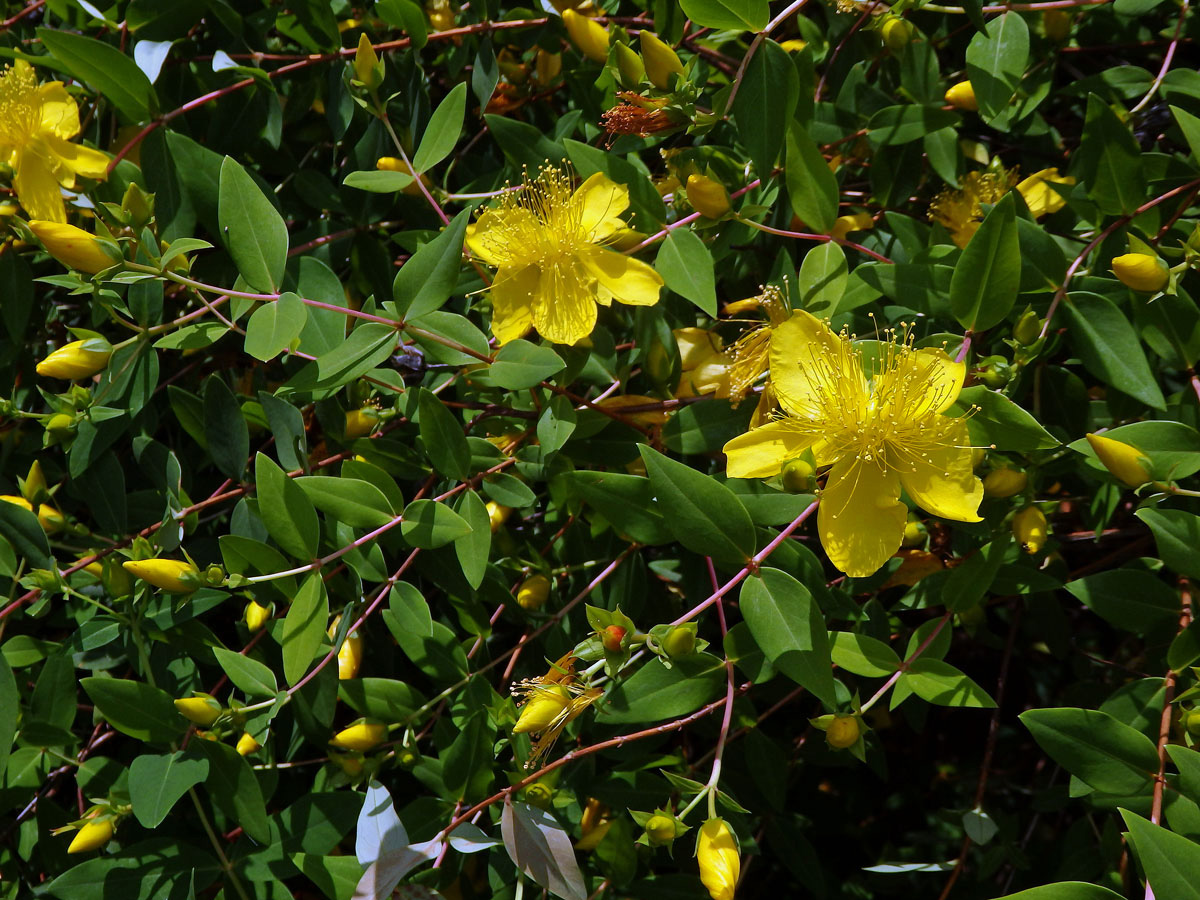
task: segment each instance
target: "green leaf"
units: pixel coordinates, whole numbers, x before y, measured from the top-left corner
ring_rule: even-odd
[[[618,534],[630,540],[649,545],[667,543],[671,538],[671,534],[661,513],[653,502],[653,493],[648,478],[628,474],[577,470],[561,476],[569,486],[572,492],[580,497],[612,525]]]
[[[1103,436],[1132,445],[1151,462],[1152,474],[1163,479],[1181,479],[1200,471],[1200,434],[1193,428],[1183,423],[1166,420],[1156,420],[1131,423],[1105,431]],[[1089,466],[1097,472],[1108,472],[1095,454],[1085,437],[1068,444],[1071,449],[1084,455]]]
[[[415,179],[413,175],[403,172],[380,170],[363,170],[349,173],[342,182],[346,186],[374,193],[393,193],[401,191],[413,183]]]
[[[1105,296],[1087,292],[1073,292],[1066,295],[1062,304],[1074,348],[1086,369],[1104,382],[1156,409],[1166,409],[1165,400],[1150,368],[1140,342],[1132,326],[1117,306]]]
[[[831,233],[838,215],[839,203],[839,187],[836,178],[816,143],[799,123],[792,123],[786,136],[785,177],[791,209],[806,226],[824,234]]]
[[[418,173],[424,173],[447,157],[453,151],[462,130],[465,111],[467,86],[466,82],[459,82],[442,101],[431,117],[412,160],[414,170]]]
[[[213,653],[218,663],[234,685],[249,696],[272,697],[279,691],[275,675],[268,666],[249,657],[221,647],[213,647]]]
[[[391,356],[398,340],[397,330],[393,327],[382,323],[368,322],[356,327],[345,340],[321,355],[291,379],[276,394],[283,393],[287,390],[331,392],[361,377]]]
[[[266,455],[260,452],[255,457],[256,490],[259,501],[259,513],[268,532],[284,552],[298,559],[311,560],[317,556],[319,537],[319,522],[315,509],[303,490],[298,486]]]
[[[221,373],[215,373],[205,380],[203,396],[203,419],[208,451],[218,469],[233,479],[240,481],[249,456],[249,430],[237,399],[226,383]]]
[[[923,106],[906,104],[886,107],[875,113],[867,123],[869,141],[876,146],[897,146],[919,140],[929,134],[958,125],[961,120],[957,113],[934,106]]]
[[[989,389],[982,385],[975,385],[961,391],[954,409],[963,413],[975,406],[976,412],[967,420],[973,443],[986,446],[994,445],[995,449],[1026,452],[1057,447],[1059,443],[1031,414],[1000,393]]]
[[[800,306],[805,310],[827,315],[835,310],[843,295],[848,278],[848,267],[844,250],[836,243],[831,241],[815,247],[806,254],[799,270],[798,284],[801,292]]]
[[[207,759],[196,756],[195,752],[177,751],[170,754],[159,755],[143,754],[134,759],[129,768],[129,791],[135,816],[145,828],[154,829],[163,821],[179,799],[192,787],[205,781],[209,772],[209,763]]]
[[[1140,149],[1130,129],[1098,94],[1092,93],[1089,97],[1082,139],[1073,161],[1073,169],[1089,191],[1089,196],[1106,215],[1131,214],[1146,200],[1146,185]]]
[[[109,44],[64,30],[39,28],[36,35],[52,56],[74,76],[101,94],[128,120],[135,123],[147,120],[156,104],[154,89],[150,81],[131,58]]]
[[[824,620],[820,609],[805,586],[786,573],[772,568],[764,568],[744,582],[741,591],[739,605],[755,640],[773,666],[810,691],[831,709],[837,705],[828,637]]]
[[[705,652],[676,659],[668,670],[657,657],[640,668],[627,680],[620,683],[607,695],[603,706],[598,707],[597,721],[607,725],[648,723],[686,715],[713,699],[725,684],[725,668],[722,660]]]
[[[485,503],[474,490],[463,491],[454,511],[470,526],[471,532],[455,540],[455,551],[464,578],[472,589],[478,589],[484,578],[488,562],[491,545],[490,521]]]
[[[1173,900],[1200,900],[1200,886],[1197,882],[1197,874],[1200,870],[1200,845],[1151,822],[1132,812],[1122,809],[1121,814],[1129,831],[1129,838],[1155,897]]]
[[[394,27],[401,28],[410,35],[412,47],[419,49],[427,43],[427,19],[423,8],[411,0],[376,0],[375,10],[378,15]]]
[[[654,266],[663,279],[666,287],[691,301],[702,310],[714,318],[717,314],[717,305],[714,275],[714,263],[709,249],[699,237],[688,229],[675,228],[660,245]]]
[[[550,347],[533,344],[522,339],[516,339],[504,344],[496,354],[488,373],[493,385],[510,390],[523,390],[534,386],[562,370],[566,365],[562,358]]]
[[[789,124],[793,119],[800,92],[799,77],[791,56],[773,40],[764,39],[745,67],[741,84],[732,106],[739,135],[764,183],[770,176],[782,149]]]
[[[1144,634],[1156,628],[1177,626],[1182,606],[1178,594],[1157,576],[1144,570],[1128,569],[1116,569],[1092,574],[1068,583],[1063,587],[1091,610],[1118,627],[1139,634]]]
[[[921,657],[909,663],[900,681],[925,701],[939,705],[970,708],[995,708],[995,702],[979,685],[955,667],[940,660]]]
[[[471,526],[447,505],[430,500],[418,500],[411,503],[406,507],[401,528],[405,540],[414,547],[425,549],[435,549],[465,536],[471,531]]]
[[[115,729],[140,741],[152,743],[167,743],[183,735],[186,723],[176,710],[170,694],[144,683],[131,680],[97,677],[80,679],[80,684],[103,716]]]
[[[461,481],[469,477],[471,456],[463,429],[463,423],[431,392],[421,388],[418,395],[419,427],[424,449],[434,468],[441,475]]]
[[[289,244],[286,225],[275,207],[241,165],[226,155],[220,169],[218,213],[223,240],[241,275],[252,290],[268,293],[276,291],[282,282]]]
[[[11,543],[17,554],[25,559],[32,568],[54,570],[55,564],[46,535],[34,513],[15,503],[0,501],[0,534]]]
[[[1030,709],[1019,716],[1043,750],[1066,770],[1096,790],[1122,795],[1138,793],[1148,789],[1148,781],[1158,771],[1158,755],[1154,744],[1143,734],[1104,712],[1074,708]]]
[[[679,0],[683,13],[697,25],[718,30],[759,32],[768,24],[769,16],[768,0]]]
[[[1061,882],[1030,889],[1006,896],[1000,900],[1123,900],[1122,895],[1094,884],[1079,882]]]
[[[377,528],[387,524],[394,518],[390,502],[377,486],[349,476],[344,473],[341,477],[327,476],[302,476],[294,479],[294,483],[299,486],[316,508],[336,520],[355,528]]]
[[[987,22],[986,30],[975,33],[966,51],[966,69],[968,78],[974,90],[984,120],[989,121],[1007,110],[1011,99],[1021,83],[1029,58],[1029,30],[1021,15],[1015,12],[1008,12]]]
[[[1182,510],[1142,508],[1136,511],[1135,515],[1147,524],[1153,533],[1158,551],[1164,563],[1178,574],[1200,578],[1200,517]]]
[[[682,463],[669,459],[646,445],[639,443],[638,448],[646,467],[652,489],[666,522],[678,541],[693,552],[711,556],[717,561],[731,567],[740,567],[754,554],[756,539],[753,523],[746,509],[730,490],[710,477]]]
[[[1200,163],[1200,119],[1177,106],[1170,106],[1171,111],[1191,150],[1194,162]]]
[[[271,826],[267,816],[262,790],[254,773],[246,759],[238,754],[234,748],[222,742],[199,740],[194,742],[197,748],[209,759],[209,775],[206,781],[206,788],[213,805],[239,824],[248,836],[258,843],[269,845],[272,841]]]
[[[450,797],[457,799],[481,798],[487,794],[492,782],[495,757],[493,751],[494,734],[488,726],[488,716],[484,710],[476,710],[460,728],[457,735],[442,756],[443,782]]]
[[[291,292],[284,292],[276,301],[265,303],[254,312],[247,323],[244,349],[250,355],[265,362],[275,358],[281,351],[292,348],[293,342],[298,340],[307,320],[307,308],[299,296]]]
[[[423,703],[422,697],[415,689],[404,683],[392,679],[367,677],[341,681],[338,686],[339,697],[362,715],[386,720],[399,721],[411,716]]]
[[[20,698],[14,674],[5,654],[0,654],[0,771],[5,771],[17,730],[18,714],[20,706]]]
[[[329,604],[326,590],[320,573],[310,573],[294,597],[284,620],[281,640],[284,677],[289,685],[295,685],[307,672],[314,658],[326,641],[329,618]]]
[[[955,266],[950,288],[950,307],[956,319],[966,328],[973,331],[984,331],[1004,320],[1016,300],[1020,282],[1021,256],[1015,217],[1015,202],[1011,191],[995,204],[970,240]]]
[[[192,884],[197,888],[207,887],[222,871],[216,858],[178,837],[145,839],[112,855],[96,856],[70,868],[39,890],[62,900],[138,900],[182,896],[178,889]]]
[[[412,320],[439,309],[454,291],[462,264],[465,231],[470,219],[471,210],[464,210],[456,216],[444,230],[428,243],[421,245],[400,269],[394,279],[392,292],[397,316]]]

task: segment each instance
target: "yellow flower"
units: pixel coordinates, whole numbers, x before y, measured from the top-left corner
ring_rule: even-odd
[[[0,501],[7,502],[21,507],[28,511],[32,512],[33,510],[31,503],[23,497],[18,495],[0,495]]]
[[[45,220],[34,219],[28,223],[31,230],[49,253],[66,266],[90,274],[95,274],[116,265],[116,262],[105,253],[96,237],[83,229],[68,224]]]
[[[1101,435],[1089,433],[1086,438],[1097,458],[1114,477],[1128,487],[1139,487],[1151,480],[1146,465],[1148,461],[1137,448],[1129,444]]]
[[[200,576],[198,571],[190,562],[168,559],[125,560],[122,564],[124,569],[136,577],[154,586],[172,593],[191,593],[200,586]]]
[[[236,743],[236,752],[242,756],[248,756],[258,751],[262,745],[252,736],[248,732],[244,732]]]
[[[1001,169],[997,171],[972,171],[962,178],[962,188],[957,190],[944,190],[935,197],[929,207],[929,218],[943,225],[950,233],[955,244],[961,248],[965,247],[978,228],[982,218],[982,204],[995,204],[1009,191],[1016,181],[1016,174]]]
[[[524,581],[520,586],[517,593],[517,602],[520,607],[528,611],[533,611],[542,607],[548,598],[551,586],[549,578],[542,574],[534,574]]]
[[[710,219],[721,219],[731,210],[729,194],[721,183],[705,175],[693,174],[687,178],[686,193],[689,202],[695,211]]]
[[[251,633],[255,633],[263,628],[270,619],[272,612],[270,606],[265,606],[260,604],[254,600],[250,600],[245,609],[244,617],[247,628]]]
[[[947,103],[956,108],[968,111],[977,111],[979,107],[973,86],[969,81],[963,81],[951,86],[945,93],[945,99]]]
[[[1047,520],[1043,512],[1037,507],[1031,505],[1018,512],[1012,520],[1012,532],[1022,550],[1031,555],[1039,552],[1046,541],[1048,530]]]
[[[740,860],[737,845],[729,828],[721,818],[708,819],[701,827],[698,835],[697,854],[701,880],[713,900],[733,900],[740,872]]]
[[[1143,253],[1132,252],[1114,258],[1112,262],[1112,271],[1122,283],[1133,290],[1145,293],[1156,293],[1165,287],[1169,279],[1169,269],[1165,262],[1159,257]]]
[[[607,59],[610,36],[605,27],[592,19],[571,9],[563,9],[562,18],[570,39],[578,48],[583,55],[596,62],[604,63]]]
[[[1057,167],[1041,170],[1020,181],[1016,186],[1035,219],[1039,219],[1060,209],[1065,205],[1065,199],[1048,185],[1053,184],[1073,185],[1077,180],[1072,176],[1060,176]]]
[[[524,698],[514,733],[528,733],[536,736],[525,769],[534,768],[550,750],[565,726],[601,696],[602,692],[599,688],[584,688],[574,677],[572,670],[573,661],[569,654],[556,662],[546,676],[521,682],[512,687],[513,694]]]
[[[80,130],[78,107],[61,82],[50,82],[39,85],[33,68],[25,61],[19,60],[0,74],[0,162],[7,162],[13,169],[13,186],[21,203],[32,218],[60,222],[66,222],[65,206],[59,186],[74,187],[76,176],[95,179],[105,179],[109,158],[102,152],[69,142]]]
[[[684,71],[683,65],[675,51],[654,33],[648,30],[644,30],[639,33],[640,50],[645,63],[646,74],[651,83],[660,90],[667,91],[671,86],[671,75],[676,74],[682,75]]]
[[[67,853],[71,854],[87,852],[101,848],[111,840],[115,831],[115,823],[114,818],[107,816],[93,818],[82,825],[68,847]]]
[[[69,343],[52,352],[35,367],[39,375],[56,378],[73,380],[91,377],[106,367],[112,352],[112,347],[108,342],[96,337]]]
[[[467,246],[479,259],[499,269],[490,290],[493,304],[492,331],[501,344],[524,335],[532,325],[547,340],[571,345],[591,334],[597,318],[596,303],[608,306],[613,300],[632,305],[655,305],[663,280],[651,266],[604,247],[627,226],[618,216],[629,206],[627,186],[616,184],[601,173],[594,173],[572,193],[570,175],[560,169],[546,166],[536,180],[505,194],[499,207],[485,211],[468,231]]]
[[[863,351],[844,333],[835,335],[825,323],[800,310],[772,331],[770,351],[771,383],[786,414],[726,443],[729,478],[767,478],[779,473],[784,463],[810,449],[818,466],[831,466],[819,509],[818,531],[831,563],[851,577],[871,575],[901,546],[908,509],[900,500],[901,486],[918,505],[933,514],[961,521],[981,521],[976,511],[983,495],[981,481],[974,476],[966,420],[942,415],[958,399],[966,369],[939,349],[914,349],[908,339],[898,341],[893,333],[879,345],[878,361],[867,372]]]
[[[341,731],[333,737],[330,743],[338,747],[349,750],[355,750],[364,752],[370,750],[385,740],[387,735],[386,725],[380,723],[361,720]]]
[[[370,434],[379,423],[378,411],[372,406],[360,409],[348,411],[345,415],[344,436],[345,440],[352,440]]]

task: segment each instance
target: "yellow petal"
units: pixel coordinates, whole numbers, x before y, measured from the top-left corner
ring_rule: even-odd
[[[60,81],[41,84],[36,91],[41,104],[41,118],[40,125],[42,130],[61,139],[69,139],[74,137],[81,131],[77,104]]]
[[[631,305],[653,305],[658,301],[663,279],[654,269],[645,263],[599,246],[588,246],[581,249],[579,255],[587,269],[611,294],[619,302]]]
[[[799,429],[796,424],[786,419],[781,419],[753,429],[729,441],[724,445],[723,450],[727,457],[727,476],[737,478],[767,478],[779,473],[785,461],[799,455],[814,443],[814,436]]]
[[[900,547],[908,510],[899,500],[900,480],[896,473],[875,461],[865,462],[855,458],[848,458],[836,464],[830,472],[818,512],[818,526],[822,544],[833,565],[851,577],[869,576],[878,570]]]
[[[1063,207],[1066,202],[1062,195],[1049,186],[1050,183],[1068,185],[1075,184],[1075,178],[1060,176],[1056,167],[1044,169],[1029,176],[1017,184],[1017,189],[1022,195],[1031,213],[1036,219],[1057,211]]]
[[[65,206],[54,169],[53,161],[29,149],[21,149],[16,155],[13,184],[22,205],[33,219],[62,223],[66,222]]]
[[[518,207],[504,207],[486,211],[467,229],[466,243],[471,252],[485,263],[495,266],[510,264],[520,257],[529,247],[515,246],[511,235],[528,231],[531,242],[535,239],[536,219],[529,211]]]
[[[581,208],[580,231],[591,241],[602,241],[626,224],[617,217],[629,207],[628,186],[616,184],[601,172],[596,172],[584,181],[572,199]]]
[[[580,261],[572,259],[543,267],[540,271],[539,288],[533,296],[533,323],[539,334],[553,342],[571,345],[591,334],[597,319],[596,297],[592,282]]]
[[[98,150],[73,143],[56,136],[49,135],[43,137],[43,142],[65,171],[60,173],[60,181],[63,175],[75,175],[98,180],[106,179],[107,169],[110,159],[108,155]],[[73,184],[73,176],[68,181],[67,187]]]
[[[942,349],[921,349],[914,351],[901,351],[894,358],[893,363],[875,378],[872,387],[873,395],[884,400],[903,421],[911,422],[930,415],[945,412],[957,399],[965,379],[966,365],[951,359]]]
[[[533,297],[539,289],[539,271],[537,266],[527,266],[516,271],[502,270],[493,284],[490,292],[493,304],[492,331],[497,340],[502,344],[520,337],[526,333],[533,323]]]
[[[966,423],[964,420],[950,420],[956,425],[948,432],[945,445],[924,451],[922,460],[914,462],[903,460],[889,460],[897,465],[904,488],[915,502],[928,512],[949,519],[971,522],[982,521],[976,511],[984,495],[982,481],[974,475]]]
[[[796,311],[791,317],[773,330],[770,345],[770,368],[776,393],[783,408],[794,415],[810,419],[843,418],[847,407],[865,407],[868,397],[861,361],[848,342],[832,332],[825,323],[805,311]]]

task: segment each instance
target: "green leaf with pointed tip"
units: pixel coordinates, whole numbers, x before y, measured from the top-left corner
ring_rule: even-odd
[[[1096,790],[1117,794],[1132,794],[1148,789],[1149,782],[1158,769],[1158,755],[1154,744],[1143,734],[1104,712],[1077,708],[1048,708],[1025,711],[1019,717],[1045,752],[1066,770]]]
[[[984,331],[1004,320],[1015,302],[1020,284],[1021,256],[1015,216],[1015,202],[1010,192],[992,207],[969,242],[955,266],[950,286],[950,307],[956,319],[966,328],[973,331]]]
[[[319,543],[319,522],[315,509],[303,490],[292,481],[275,462],[260,451],[255,458],[255,474],[259,513],[268,532],[283,551],[298,559],[311,560],[316,557]]]
[[[226,155],[220,169],[218,213],[223,241],[239,272],[252,290],[265,293],[277,291],[282,282],[289,244],[287,228],[279,212],[241,165]]]

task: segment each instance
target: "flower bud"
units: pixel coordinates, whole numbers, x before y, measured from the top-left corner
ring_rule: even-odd
[[[646,74],[651,83],[660,90],[667,91],[671,89],[672,74],[682,75],[684,71],[683,65],[675,51],[651,31],[644,30],[639,33],[640,50],[645,63]]]
[[[988,497],[1001,499],[1011,497],[1025,490],[1028,482],[1027,473],[1011,468],[1006,467],[993,470],[983,479],[984,494]]]
[[[622,43],[617,43],[614,49],[615,57],[623,86],[632,89],[637,87],[645,76],[645,68],[641,58],[637,53],[628,46]]]
[[[670,843],[676,836],[676,824],[673,818],[663,815],[654,815],[645,823],[645,832],[651,846],[660,846]]]
[[[1136,447],[1102,435],[1088,433],[1086,438],[1097,458],[1116,479],[1128,487],[1139,487],[1152,479],[1145,465],[1146,460]]]
[[[191,593],[200,586],[200,573],[190,562],[168,559],[154,559],[123,561],[123,568],[134,576],[156,587],[172,593]]]
[[[44,532],[48,535],[55,534],[64,529],[68,523],[61,512],[48,503],[38,505],[37,512],[37,518]]]
[[[962,81],[950,87],[944,94],[946,102],[955,108],[966,111],[978,111],[978,104],[973,86],[969,81]]]
[[[421,755],[417,749],[413,747],[402,747],[396,754],[397,763],[404,769],[409,770],[413,769],[421,759]]]
[[[22,493],[30,502],[40,502],[46,497],[48,485],[39,461],[35,460],[31,465],[23,482]]]
[[[397,172],[414,176],[414,181],[401,189],[401,193],[412,196],[420,196],[422,192],[415,179],[419,179],[427,188],[431,184],[429,178],[423,174],[419,175],[412,169],[411,165],[400,158],[387,156],[378,158],[376,165],[377,170]]]
[[[571,706],[571,694],[560,685],[550,684],[538,688],[529,701],[522,706],[518,720],[513,729],[514,734],[527,733],[539,733],[544,731]]]
[[[112,345],[102,338],[90,338],[69,343],[52,352],[36,366],[37,373],[44,376],[72,380],[88,378],[103,370],[108,364],[112,351]]]
[[[920,547],[925,544],[927,537],[927,530],[923,522],[909,520],[905,525],[902,537],[902,546],[907,549],[912,549]]]
[[[553,789],[548,785],[541,782],[534,782],[525,789],[525,801],[531,805],[543,810],[548,809],[553,798]]]
[[[1157,293],[1167,285],[1169,278],[1169,270],[1167,264],[1159,257],[1141,253],[1128,253],[1112,259],[1112,271],[1123,284],[1136,291],[1146,293]]]
[[[782,486],[791,493],[804,493],[812,490],[815,486],[813,466],[806,460],[799,458],[794,458],[785,463],[781,471]]]
[[[565,9],[562,13],[562,18],[570,39],[584,56],[596,62],[603,63],[607,60],[610,37],[605,27],[592,19],[571,9]]]
[[[329,743],[344,749],[366,752],[385,741],[387,734],[386,726],[381,723],[362,720],[338,732]]]
[[[512,508],[497,503],[493,501],[489,501],[486,505],[486,510],[488,514],[490,524],[490,528],[493,533],[497,531],[505,523],[512,513]]]
[[[1046,37],[1051,40],[1060,43],[1066,40],[1070,36],[1072,21],[1072,16],[1068,11],[1060,9],[1053,9],[1042,12],[1043,27]]]
[[[596,849],[606,836],[612,825],[612,819],[606,819],[596,823],[592,828],[584,833],[574,846],[576,850],[583,851],[591,851]]]
[[[883,41],[892,51],[900,51],[910,42],[914,28],[906,19],[892,16],[885,21],[880,30]]]
[[[95,236],[80,228],[68,224],[41,220],[31,220],[29,224],[30,229],[49,253],[66,266],[90,274],[94,274],[118,264],[102,249],[101,243]]]
[[[869,230],[874,227],[874,219],[869,213],[860,212],[837,217],[830,233],[835,240],[844,240],[848,233]]]
[[[447,0],[431,4],[427,4],[429,21],[434,31],[447,31],[455,27],[456,23],[454,9]],[[461,40],[456,37],[456,41]]]
[[[148,224],[154,213],[153,195],[147,195],[135,182],[130,182],[122,199],[122,210],[129,215],[130,222],[137,230]]]
[[[110,816],[98,816],[87,821],[78,831],[68,847],[67,853],[72,854],[88,852],[101,848],[111,840],[115,832],[115,820]]]
[[[345,414],[344,439],[351,440],[366,436],[372,432],[377,425],[379,420],[374,407],[349,411]]]
[[[364,761],[362,755],[357,753],[343,754],[329,753],[329,759],[336,764],[346,775],[352,779],[356,779],[362,774],[364,767]],[[400,757],[398,754],[398,761]]]
[[[27,511],[32,512],[33,508],[31,503],[23,497],[19,495],[0,495],[0,501],[7,502],[22,507]]]
[[[847,749],[858,742],[861,732],[861,727],[858,720],[855,716],[842,715],[834,718],[829,724],[826,730],[826,740],[828,745],[835,749]]]
[[[1188,733],[1194,735],[1200,735],[1200,711],[1194,710],[1185,714],[1184,721],[1184,726]]]
[[[662,642],[663,649],[669,658],[673,659],[689,655],[694,652],[695,648],[696,637],[694,628],[690,628],[686,625],[677,625],[670,630]]]
[[[606,651],[616,653],[622,651],[627,630],[619,625],[608,625],[601,633],[601,639],[603,647]]]
[[[557,78],[561,72],[562,66],[562,53],[553,53],[539,49],[535,58],[535,75],[538,82],[543,86],[547,85]]]
[[[48,434],[57,441],[61,442],[72,436],[75,430],[75,418],[67,413],[59,413],[50,417],[45,423],[45,429]]]
[[[1045,543],[1047,536],[1047,521],[1045,516],[1039,508],[1031,505],[1019,511],[1014,517],[1012,523],[1012,530],[1015,538],[1023,551],[1031,555],[1039,552]]]
[[[339,680],[348,680],[356,677],[363,658],[363,639],[356,631],[346,637],[338,651],[338,668]],[[330,639],[334,639],[341,618],[340,614],[334,618],[328,629],[327,633]]]
[[[701,880],[713,900],[733,900],[740,871],[740,860],[737,846],[731,831],[722,819],[714,818],[706,821],[701,827],[698,838],[697,855]]]
[[[1013,336],[1016,341],[1023,346],[1029,346],[1036,342],[1040,336],[1043,323],[1041,317],[1031,309],[1023,313],[1013,328]]]
[[[258,751],[262,745],[248,732],[244,732],[239,739],[236,745],[236,752],[242,756],[248,756]]]
[[[250,600],[245,609],[244,620],[248,630],[252,633],[256,633],[264,627],[271,617],[272,612],[270,606],[265,606],[260,604],[254,600]]]
[[[176,709],[184,718],[203,728],[208,728],[219,718],[223,711],[220,703],[213,696],[206,694],[196,694],[192,697],[176,699],[173,702]]]
[[[383,81],[383,68],[379,58],[366,34],[362,32],[360,36],[353,64],[357,80],[363,84],[368,90],[376,90]]]
[[[697,212],[710,219],[719,219],[725,216],[731,209],[730,199],[725,187],[715,180],[704,175],[694,174],[688,177],[686,188],[686,192],[689,202]]]
[[[535,574],[526,579],[520,586],[517,593],[517,601],[519,606],[528,611],[533,611],[541,608],[548,598],[551,585],[550,579],[546,576],[541,574]]]

